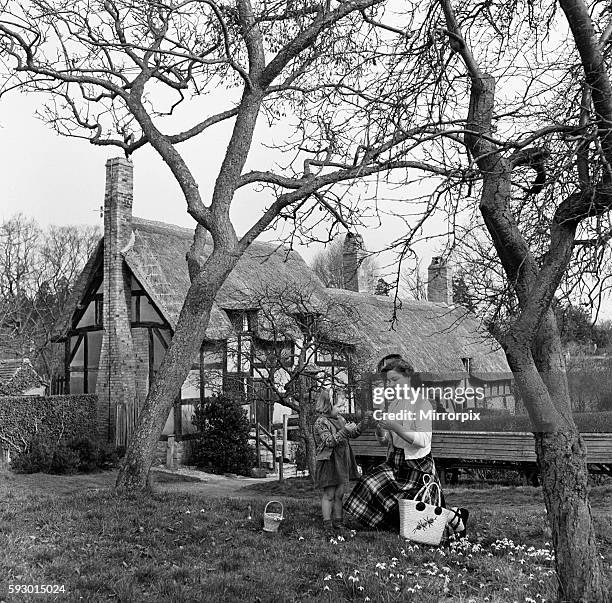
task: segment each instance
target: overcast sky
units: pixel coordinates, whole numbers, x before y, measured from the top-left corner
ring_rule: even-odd
[[[111,147],[96,147],[83,140],[61,137],[34,115],[41,97],[15,93],[0,100],[0,175],[3,185],[3,194],[0,200],[0,219],[4,219],[19,211],[36,219],[41,225],[56,224],[102,224],[99,209],[103,202],[106,158],[122,155],[122,150]],[[146,147],[134,153],[134,193],[133,212],[135,216],[191,227],[196,224],[187,213],[184,198],[170,171],[155,152]],[[214,127],[205,137],[181,144],[180,148],[200,185],[205,201],[209,198],[230,132],[231,122]],[[264,196],[240,191],[232,205],[232,219],[239,234],[245,232],[259,216],[268,199]],[[361,233],[369,250],[377,252],[406,231],[401,220],[386,216],[383,229],[373,221]],[[283,134],[277,130],[271,134],[262,122],[255,133],[259,144],[253,147],[246,169],[268,169],[272,164],[263,156],[271,154],[261,143],[272,144]],[[419,247],[419,255],[423,255],[423,264],[427,265],[437,250],[434,244]],[[298,250],[308,261],[322,245],[312,245],[307,248],[301,245]],[[272,233],[264,233],[263,239],[273,239]],[[439,221],[436,228],[446,229]],[[219,104],[219,108],[227,108],[227,103]]]
[[[120,155],[122,151],[109,147],[96,147],[85,141],[58,136],[47,124],[34,117],[39,97],[13,94],[0,100],[0,175],[2,186],[0,201],[0,219],[5,219],[18,212],[34,218],[43,226],[51,224],[97,224],[101,227],[100,209],[104,196],[105,162],[107,158]],[[187,213],[185,203],[180,190],[167,167],[151,149],[145,147],[134,154],[134,192],[133,213],[137,216],[193,228],[195,223]],[[215,127],[214,135],[183,144],[180,148],[195,175],[205,199],[209,197],[229,134],[230,123]],[[380,250],[406,232],[402,221],[386,215],[380,227],[373,221],[362,233],[367,248],[372,251]],[[239,235],[251,226],[265,205],[265,197],[242,193],[234,200],[232,218]],[[247,169],[269,169],[264,156],[268,150],[257,144],[251,153]],[[439,249],[441,242],[420,244],[417,249],[424,270]],[[257,141],[274,144],[274,137],[262,125],[256,133]],[[298,246],[298,250],[308,262],[322,245],[311,245],[310,247]],[[602,317],[612,318],[612,301],[603,309]],[[392,261],[391,255],[379,257],[378,263],[384,267]],[[435,225],[436,232],[444,232],[447,226],[439,221]],[[264,233],[263,239],[275,238],[271,233]]]

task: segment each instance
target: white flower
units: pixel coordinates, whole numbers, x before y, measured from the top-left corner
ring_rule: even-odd
[[[348,576],[348,579],[352,581],[353,582],[357,582],[359,581],[359,577],[353,576]]]
[[[338,537],[337,535],[337,540],[340,542],[344,542],[345,540],[343,536],[339,535]]]
[[[363,586],[359,586],[358,589],[358,590],[363,591],[364,589],[364,587]]]
[[[384,563],[380,563],[380,562],[375,565],[376,569],[386,569],[386,564]]]
[[[332,579],[332,576],[329,574],[325,576],[324,581],[327,581]]]
[[[339,571],[336,575],[336,577],[341,578],[343,577],[343,574],[340,572]]]
[[[370,601],[370,598],[369,597],[365,597],[364,601]]]
[[[304,539],[303,535],[302,537],[301,535],[298,539],[299,541],[303,541]]]
[[[330,590],[329,586],[325,585],[323,589],[324,591],[328,591]]]

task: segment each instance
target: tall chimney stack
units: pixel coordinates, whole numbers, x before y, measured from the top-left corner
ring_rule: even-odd
[[[438,303],[449,305],[453,305],[452,276],[452,268],[445,263],[441,257],[433,257],[430,265],[428,268],[428,278],[427,287],[428,301]]]
[[[351,291],[372,293],[373,284],[372,277],[369,273],[367,263],[365,262],[366,254],[362,237],[358,234],[348,232],[345,237],[343,245],[343,288]]]
[[[127,417],[131,416],[136,395],[134,346],[131,329],[131,278],[124,261],[123,252],[130,242],[132,235],[133,168],[129,159],[121,157],[109,159],[106,164],[106,180],[104,206],[103,322],[104,334],[101,349],[97,390],[99,402],[99,424],[102,428],[104,438],[119,445],[124,444]]]

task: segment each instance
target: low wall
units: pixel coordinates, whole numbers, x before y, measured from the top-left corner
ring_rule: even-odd
[[[173,441],[169,436],[168,440],[160,440],[157,444],[154,454],[153,461],[153,465],[162,465],[167,466],[170,459],[173,467],[177,467],[183,465],[188,465],[190,461],[191,449],[191,440]]]

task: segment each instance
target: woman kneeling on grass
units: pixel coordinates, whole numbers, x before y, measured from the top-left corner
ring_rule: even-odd
[[[322,490],[321,504],[325,534],[329,537],[334,535],[333,529],[341,529],[343,525],[343,515],[342,504],[346,486],[350,480],[358,479],[359,475],[354,455],[348,439],[358,437],[361,432],[360,427],[354,423],[347,423],[339,413],[342,407],[342,403],[332,401],[329,390],[322,390],[319,396],[316,409],[320,416],[316,420],[313,428],[316,447],[315,485]]]
[[[420,410],[428,411],[430,407],[426,399],[420,397],[416,400],[398,399],[389,402],[388,414],[406,410],[416,412],[417,419],[400,421],[385,419],[376,422],[376,434],[379,444],[388,446],[386,461],[370,470],[356,485],[344,505],[344,509],[368,528],[399,530],[399,509],[398,498],[413,499],[424,483],[423,479],[426,474],[440,486],[439,480],[431,453],[432,428],[430,420],[420,420]],[[416,391],[418,384],[413,368],[399,356],[395,355],[384,358],[379,365],[379,371],[383,376],[385,387],[397,387],[396,391],[407,391],[404,387]],[[455,534],[460,537],[465,535],[465,527],[469,513],[464,509],[454,509],[455,513],[451,514],[446,532],[448,536]],[[442,495],[442,506],[446,505]]]

